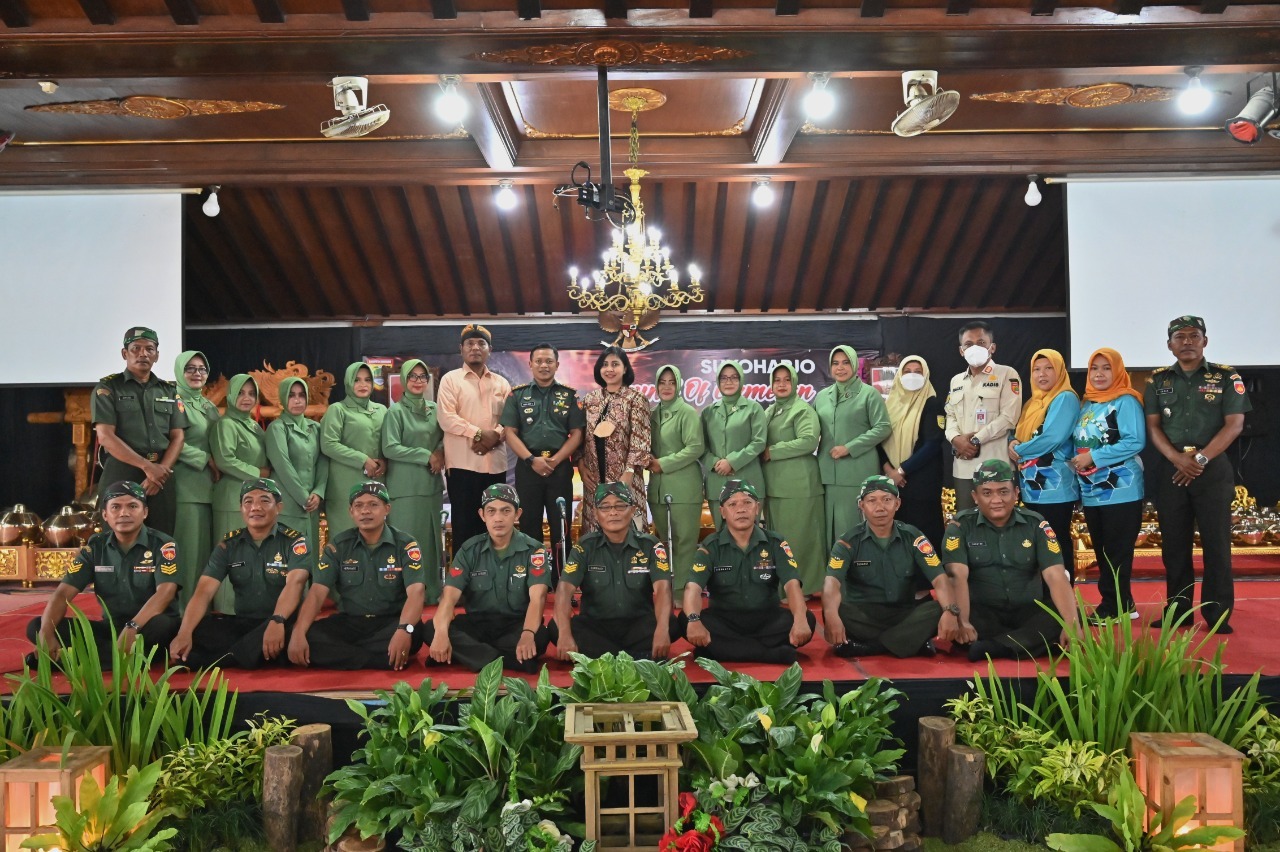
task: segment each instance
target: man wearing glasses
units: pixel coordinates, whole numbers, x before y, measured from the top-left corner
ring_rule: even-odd
[[[121,354],[126,363],[126,370],[103,378],[94,389],[91,406],[96,438],[105,452],[100,477],[99,500],[108,483],[131,481],[141,484],[147,496],[149,527],[167,534],[173,534],[176,516],[176,490],[169,482],[184,441],[184,430],[188,424],[184,404],[178,396],[174,383],[162,380],[151,371],[158,358],[158,334],[148,327],[132,327],[125,332]]]

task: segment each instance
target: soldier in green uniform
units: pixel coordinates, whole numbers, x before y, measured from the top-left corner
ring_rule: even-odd
[[[705,477],[705,491],[707,495],[718,494],[730,478],[749,482],[758,493],[763,493],[765,482],[760,459],[767,440],[767,420],[762,406],[757,401],[742,397],[744,374],[741,364],[736,361],[726,361],[717,373],[717,382],[720,398],[700,413],[704,431],[705,449],[702,461]],[[723,529],[723,519],[720,513],[712,512],[717,531]]]
[[[424,571],[421,548],[409,535],[389,525],[390,497],[383,483],[367,480],[349,491],[349,514],[355,526],[331,538],[322,553],[288,643],[290,661],[297,665],[349,670],[376,668],[403,670],[422,645],[421,618],[425,600]],[[315,620],[331,589],[339,591],[338,613],[322,620]]]
[[[768,526],[787,539],[795,556],[803,592],[807,595],[816,595],[823,590],[823,564],[830,547],[825,537],[824,493],[818,462],[814,455],[820,441],[820,421],[812,406],[798,395],[799,387],[795,368],[784,364],[775,368],[770,376],[776,402],[767,409],[767,443],[763,458]]]
[[[217,665],[256,669],[265,662],[283,662],[288,632],[302,598],[309,575],[309,543],[303,535],[279,522],[283,494],[275,481],[262,478],[241,485],[241,508],[245,527],[228,533],[213,551],[170,648],[170,656],[196,669]],[[235,614],[207,613],[215,595],[228,577],[234,589]]]
[[[423,554],[427,602],[433,604],[438,601],[442,586],[443,553],[442,538],[444,479],[443,432],[437,420],[435,402],[424,397],[431,377],[426,364],[419,359],[409,359],[402,366],[400,373],[403,391],[401,399],[392,405],[383,421],[383,455],[388,464],[387,483],[397,527],[415,537]]]
[[[480,515],[487,530],[461,545],[448,572],[445,589],[432,622],[426,625],[424,640],[429,644],[430,660],[439,663],[457,662],[476,672],[494,660],[502,657],[505,667],[530,672],[537,670],[537,658],[544,653],[550,638],[542,617],[551,581],[551,568],[543,544],[517,530],[520,513],[520,499],[513,486],[493,483],[482,491]],[[462,616],[455,613],[460,601],[467,611]]]
[[[1244,428],[1244,414],[1252,410],[1242,377],[1230,366],[1206,361],[1203,354],[1208,341],[1204,319],[1187,315],[1168,323],[1168,346],[1178,363],[1155,371],[1145,385],[1144,406],[1150,442],[1161,455],[1154,472],[1154,500],[1160,524],[1162,557],[1166,572],[1168,618],[1189,625],[1195,579],[1192,565],[1193,525],[1200,533],[1203,552],[1202,615],[1210,626],[1217,625],[1218,633],[1233,633],[1229,621],[1234,601],[1231,554],[1231,504],[1234,494],[1234,472],[1225,452]]]
[[[684,612],[681,617],[682,632],[699,654],[723,661],[750,661],[789,664],[797,661],[796,649],[810,641],[817,622],[806,606],[794,557],[787,542],[778,534],[757,526],[761,497],[753,484],[740,479],[730,479],[724,484],[719,497],[723,526],[699,545],[684,594]],[[704,587],[710,595],[712,607],[704,611],[702,595]],[[785,592],[787,609],[779,608],[780,587]]]
[[[941,562],[928,539],[915,527],[895,520],[901,502],[897,486],[887,476],[877,475],[865,479],[858,498],[859,507],[866,520],[838,539],[831,550],[823,591],[824,630],[827,641],[833,645],[836,656],[849,657],[889,653],[897,657],[934,656],[932,639],[937,635],[943,607],[955,613],[950,585]],[[933,586],[937,599],[916,600],[915,593],[920,584]]]
[[[279,522],[299,532],[308,542],[307,566],[310,571],[316,569],[319,545],[319,520],[326,492],[329,460],[320,451],[320,424],[304,415],[310,399],[307,383],[297,376],[284,378],[278,385],[278,397],[283,411],[266,429],[266,455],[273,477],[283,492]]]
[[[100,478],[99,499],[103,499],[107,484],[119,481],[140,482],[148,498],[150,527],[168,534],[174,531],[176,518],[176,493],[169,481],[183,445],[185,428],[188,424],[185,407],[173,383],[160,379],[151,371],[158,357],[158,335],[153,329],[134,327],[125,332],[122,356],[126,363],[126,371],[106,376],[96,385],[91,401],[91,410],[97,441],[106,453]]]
[[[93,535],[73,560],[67,574],[54,592],[41,616],[28,623],[27,638],[34,644],[42,644],[54,654],[69,640],[71,625],[63,621],[68,604],[92,582],[102,608],[104,621],[90,621],[100,660],[110,667],[114,627],[121,647],[129,647],[140,637],[146,645],[166,649],[180,623],[175,602],[178,589],[178,552],[172,537],[144,525],[148,515],[145,487],[127,480],[107,484],[102,493],[105,504],[102,516],[109,529]]]
[[[566,516],[571,514],[573,466],[569,461],[582,442],[586,417],[575,390],[556,381],[558,349],[545,341],[530,351],[529,364],[534,381],[514,387],[505,401],[500,420],[508,446],[516,455],[515,487],[521,501],[520,532],[542,542],[544,511],[550,528],[552,554],[557,572],[561,571],[561,514],[556,499],[563,501]],[[564,526],[568,528],[571,519],[565,517]]]
[[[211,452],[212,429],[220,416],[216,405],[201,393],[209,377],[208,360],[201,351],[184,351],[175,362],[176,390],[179,398],[183,401],[188,422],[178,462],[174,467],[171,487],[175,489],[176,515],[174,538],[179,550],[180,607],[185,607],[194,591],[213,543],[213,504],[214,484],[221,474]]]
[[[940,622],[939,638],[968,646],[970,661],[1048,654],[1054,642],[1065,643],[1077,624],[1077,610],[1058,540],[1050,525],[1037,513],[1018,507],[1019,491],[1012,466],[1007,461],[994,459],[983,462],[973,475],[976,508],[960,511],[946,528],[942,550],[947,573],[951,577],[955,608],[946,610]],[[1040,605],[1045,589],[1065,628]]]
[[[665,659],[672,640],[672,598],[670,565],[665,547],[655,537],[635,531],[631,521],[636,509],[633,492],[622,482],[609,482],[598,485],[593,496],[600,527],[581,537],[570,552],[557,590],[551,634],[560,660],[569,660],[573,651],[592,657],[623,651],[636,658]],[[572,599],[576,589],[582,589],[580,614],[571,618]]]
[[[704,492],[703,477],[699,460],[705,448],[703,431],[697,410],[682,398],[683,378],[679,369],[673,365],[664,365],[656,372],[655,381],[659,401],[651,413],[651,457],[647,466],[650,475],[647,495],[657,535],[668,547],[674,578],[673,597],[683,592],[701,533]]]

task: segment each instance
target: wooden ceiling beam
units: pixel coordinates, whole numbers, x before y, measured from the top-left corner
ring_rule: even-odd
[[[515,168],[520,146],[520,138],[499,84],[485,83],[476,84],[463,82],[459,87],[459,93],[469,105],[467,129],[490,169],[498,171],[509,171]]]
[[[431,0],[432,15],[435,20],[456,20],[458,17],[458,12],[454,0]]]
[[[253,0],[253,2],[258,18],[261,23],[271,23],[276,24],[285,22],[284,12],[279,0]]]
[[[107,26],[116,24],[116,17],[107,0],[78,0],[80,5],[90,23],[99,26]]]
[[[0,0],[0,20],[4,21],[5,25],[10,28],[26,28],[31,26],[32,20],[24,0]]]
[[[193,0],[164,0],[174,24],[181,26],[193,26],[200,24],[200,17],[199,12]]]
[[[802,78],[781,78],[766,80],[757,110],[750,137],[751,153],[755,163],[761,165],[775,165],[783,162],[792,143],[805,120],[802,105],[803,98],[808,89],[808,81]]]
[[[370,10],[366,0],[342,0],[342,4],[346,20],[351,21],[370,21]]]
[[[799,15],[801,4],[800,0],[777,0],[775,8],[775,16],[795,16]]]

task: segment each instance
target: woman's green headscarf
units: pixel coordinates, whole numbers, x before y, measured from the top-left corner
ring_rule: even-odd
[[[770,385],[772,388],[773,377],[778,369],[786,369],[790,377],[792,385],[792,389],[791,393],[788,397],[782,398],[775,397],[775,401],[770,410],[783,411],[792,406],[798,398],[798,375],[796,370],[792,365],[786,364],[779,364],[770,373]]]
[[[739,378],[739,383],[737,392],[731,395],[724,395],[722,390],[722,399],[727,405],[736,406],[741,400],[742,389],[745,381],[743,369],[739,361],[733,360],[727,360],[716,370],[717,384],[717,388],[719,391],[719,379],[723,371],[727,367],[731,367],[737,371]]]
[[[420,366],[428,372],[430,378],[430,372],[425,363],[419,359],[411,359],[403,363],[400,372],[402,395],[400,401],[409,410],[419,414],[425,412],[426,401],[423,395],[410,392],[408,380],[409,375],[415,367]]]
[[[361,361],[350,364],[345,371],[344,380],[344,386],[346,394],[341,404],[352,410],[367,411],[369,407],[370,397],[360,398],[354,395],[354,382],[359,369],[364,368],[368,370],[372,379],[373,374],[372,367]]]
[[[305,380],[296,376],[291,376],[282,380],[278,386],[278,396],[282,410],[278,419],[287,427],[301,432],[305,434],[307,430],[305,413],[300,415],[291,414],[288,410],[288,399],[290,390],[294,384],[301,384],[309,404],[309,388]]]
[[[195,350],[190,350],[180,353],[175,363],[175,378],[178,396],[186,402],[193,402],[202,396],[202,388],[193,388],[186,382],[185,369],[191,359],[198,356],[204,360],[207,368],[209,363],[207,356],[202,352]]]
[[[675,380],[676,386],[676,392],[674,397],[669,401],[662,400],[660,395],[658,405],[659,409],[665,412],[672,407],[678,402],[683,400],[683,379],[682,374],[678,367],[672,364],[669,364],[660,366],[655,375],[655,393],[657,384],[664,372],[671,372]]]
[[[241,411],[237,406],[236,402],[244,385],[248,383],[252,383],[259,402],[261,401],[261,394],[256,382],[249,374],[237,374],[229,380],[226,404],[226,416],[237,421],[248,422],[257,425],[250,412]]]
[[[858,356],[856,350],[849,346],[845,345],[838,345],[831,350],[828,361],[829,366],[834,356],[837,352],[843,352],[849,360],[852,366],[853,374],[851,379],[845,382],[834,382],[841,392],[846,395],[857,387],[861,380],[858,375]]]

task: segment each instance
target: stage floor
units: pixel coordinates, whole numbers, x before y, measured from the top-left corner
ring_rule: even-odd
[[[225,670],[232,687],[243,693],[264,692],[321,695],[328,697],[366,697],[401,680],[416,684],[428,677],[458,690],[473,685],[475,675],[459,666],[424,665],[425,651],[404,672],[349,672],[285,667],[253,671]],[[845,659],[833,655],[819,632],[808,646],[800,650],[799,661],[804,669],[805,682],[818,683],[826,679],[842,683],[857,682],[873,676],[899,681],[933,680],[966,681],[976,672],[986,673],[986,663],[974,664],[962,656],[942,653],[932,658],[919,657],[901,660],[886,656]],[[1245,675],[1261,670],[1264,675],[1280,675],[1280,646],[1271,639],[1274,615],[1280,603],[1280,580],[1243,578],[1236,582],[1237,607],[1233,619],[1234,635],[1210,639],[1205,652],[1212,654],[1220,642],[1226,645],[1224,657],[1229,673]],[[22,655],[31,649],[24,636],[27,622],[42,611],[48,592],[0,592],[0,673],[22,671]],[[1139,626],[1156,617],[1164,597],[1164,581],[1135,581],[1133,586],[1140,613]],[[1032,677],[1037,669],[1037,661],[998,661],[995,666],[1003,676]],[[764,680],[773,680],[783,669],[778,664],[736,664],[734,668]],[[547,660],[553,684],[569,686],[571,664]],[[686,667],[692,682],[709,682],[711,678],[690,660]],[[96,598],[82,594],[76,601],[89,614],[97,613]],[[1097,602],[1097,588],[1091,583],[1080,587],[1087,602]],[[693,650],[683,640],[672,647],[673,654]],[[187,684],[188,675],[179,675],[174,685]],[[534,675],[520,675],[532,681]]]

